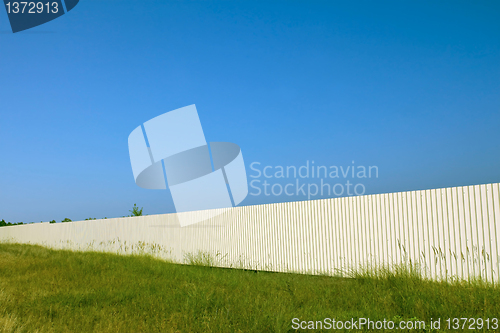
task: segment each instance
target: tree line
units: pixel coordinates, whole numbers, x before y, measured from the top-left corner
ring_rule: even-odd
[[[134,206],[129,212],[131,212],[131,215],[126,216],[122,216],[125,217],[143,216],[143,207],[139,208],[135,203]],[[0,227],[7,226],[13,226],[17,225],[30,224],[35,222],[28,223],[25,223],[21,222],[15,223],[7,222],[3,219],[1,220],[0,221]],[[61,222],[62,223],[68,222],[72,222],[72,220],[68,218],[64,218]],[[87,218],[84,220],[96,220],[96,218]],[[51,223],[56,223],[55,219],[48,222]],[[107,217],[103,218],[107,220]]]

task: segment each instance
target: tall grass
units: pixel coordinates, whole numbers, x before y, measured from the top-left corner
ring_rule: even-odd
[[[185,262],[201,266],[180,265],[159,260],[147,255],[124,256],[94,252],[75,252],[49,249],[39,246],[12,244],[0,244],[0,332],[293,332],[291,319],[320,320],[328,317],[343,320],[364,317],[373,320],[402,320],[415,319],[428,321],[432,318],[465,317],[486,318],[499,317],[500,289],[479,281],[459,282],[433,282],[422,278],[417,269],[401,266],[390,269],[372,268],[351,272],[349,278],[249,271],[210,267],[215,259],[203,254],[186,255]]]

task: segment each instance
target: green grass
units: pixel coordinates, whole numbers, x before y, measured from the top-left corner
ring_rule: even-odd
[[[381,270],[353,274],[354,278],[344,278],[261,272],[172,264],[146,256],[123,256],[93,252],[56,251],[37,246],[0,243],[0,332],[292,332],[292,319],[321,320],[325,317],[345,320],[362,317],[378,320],[420,319],[428,322],[430,318],[467,317],[485,318],[500,317],[500,289],[477,281],[473,283],[451,283],[426,281],[413,271],[403,268],[391,271]],[[211,262],[206,258],[201,258],[200,264]],[[192,261],[198,261],[194,255]]]

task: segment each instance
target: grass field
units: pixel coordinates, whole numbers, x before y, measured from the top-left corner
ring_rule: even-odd
[[[500,289],[480,283],[450,283],[426,281],[408,270],[400,269],[398,273],[389,273],[382,271],[360,274],[353,278],[342,278],[261,272],[172,264],[146,256],[123,256],[91,252],[56,251],[37,246],[0,243],[0,332],[294,332],[291,319],[309,320],[365,318],[372,320],[422,320],[427,322],[441,317],[442,332],[448,317],[487,318],[500,318]],[[427,328],[425,332],[438,331]],[[412,330],[419,333],[425,330]]]

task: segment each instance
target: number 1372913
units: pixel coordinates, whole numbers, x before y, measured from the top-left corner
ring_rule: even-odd
[[[54,14],[59,12],[59,4],[56,2],[45,2],[47,3],[41,2],[9,2],[5,4],[8,14],[16,14],[20,13],[22,14],[27,13],[29,14],[54,13]]]

